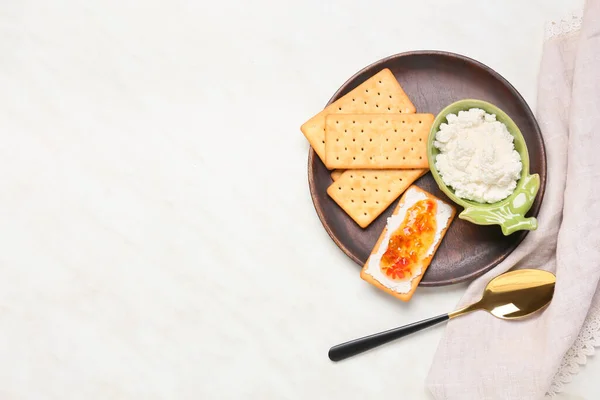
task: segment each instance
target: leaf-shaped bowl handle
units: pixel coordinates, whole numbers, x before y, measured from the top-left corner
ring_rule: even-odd
[[[481,225],[488,225],[499,224],[504,235],[509,235],[519,230],[533,230],[537,229],[537,219],[532,217],[526,218],[525,215],[531,207],[534,201],[540,185],[540,179],[538,174],[528,175],[521,179],[513,195],[506,201],[501,202],[493,206],[487,205],[483,206],[471,205],[467,205],[464,210],[459,216],[459,218]]]

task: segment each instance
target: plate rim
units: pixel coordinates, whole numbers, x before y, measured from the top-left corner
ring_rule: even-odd
[[[544,199],[547,177],[547,159],[544,138],[536,118],[528,103],[514,86],[506,79],[492,68],[481,62],[461,54],[447,51],[435,50],[414,50],[394,54],[378,60],[362,68],[345,81],[331,97],[326,104],[324,108],[333,103],[351,82],[367,71],[395,59],[419,55],[438,56],[454,58],[472,64],[486,71],[500,81],[524,104],[526,113],[530,116],[534,124],[534,128],[539,135],[541,143],[540,151],[543,161],[543,171],[539,172],[540,178],[540,188],[537,195],[540,199],[536,206],[532,207],[528,214],[537,217]],[[315,192],[316,186],[314,179],[313,160],[316,154],[312,147],[309,147],[308,160],[308,182],[311,199],[318,217],[327,234],[342,252],[361,268],[363,264],[333,233],[330,226],[326,223],[322,207],[316,206],[320,201]],[[509,256],[522,242],[530,232],[526,230],[520,238],[507,250],[505,254],[501,255],[487,267],[455,278],[430,282],[420,282],[419,287],[433,287],[446,286],[472,280],[490,271]]]

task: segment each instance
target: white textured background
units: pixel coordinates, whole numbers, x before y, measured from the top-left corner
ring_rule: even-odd
[[[313,210],[307,186],[306,161],[308,147],[298,127],[321,108],[337,88],[358,69],[387,55],[420,48],[456,51],[486,63],[510,80],[534,108],[544,22],[578,8],[581,1],[474,1],[222,0],[211,2],[204,0],[0,0],[0,399],[302,399],[365,398],[428,399],[423,383],[443,327],[436,328],[340,364],[331,364],[325,355],[329,347],[341,341],[448,311],[454,306],[465,286],[420,290],[410,304],[401,304],[358,279],[358,268],[331,243]],[[600,372],[600,364],[593,361],[568,390],[593,400],[599,395],[592,377]]]

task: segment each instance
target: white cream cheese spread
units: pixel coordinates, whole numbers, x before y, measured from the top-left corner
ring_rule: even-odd
[[[512,194],[516,187],[522,168],[521,158],[514,146],[514,139],[504,124],[496,120],[496,116],[492,114],[487,114],[484,110],[473,108],[467,111],[461,111],[457,114],[450,114],[446,115],[447,123],[442,123],[439,130],[436,134],[434,146],[441,151],[436,157],[435,167],[446,185],[452,188],[458,197],[482,203],[493,203],[504,199]]]

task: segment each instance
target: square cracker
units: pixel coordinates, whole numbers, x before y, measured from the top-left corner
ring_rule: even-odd
[[[326,116],[325,152],[325,163],[328,168],[355,169],[387,169],[428,168],[427,153],[427,141],[430,129],[434,119],[432,114],[337,114]]]
[[[347,170],[334,182],[327,189],[328,194],[360,227],[365,228],[374,220],[417,179],[428,171],[419,168],[418,170]]]
[[[325,118],[327,114],[342,113],[415,113],[416,109],[390,70],[386,68],[381,71],[332,104],[303,124],[301,130],[321,160],[325,161]]]
[[[435,254],[456,214],[456,209],[451,205],[436,197],[424,190],[414,185],[407,189],[405,193],[394,210],[392,215],[397,215],[404,204],[404,199],[407,193],[411,190],[415,190],[424,193],[428,198],[437,202],[438,206],[443,205],[450,207],[452,211],[450,216],[444,228],[441,232],[438,240],[434,245],[434,250],[430,255],[420,260],[421,268],[421,274],[412,279],[410,291],[406,293],[400,293],[392,290],[378,281],[366,272],[367,267],[373,254],[377,253],[386,235],[388,229],[386,225],[373,249],[369,258],[363,267],[360,275],[362,279],[391,295],[405,302],[411,299],[418,285],[422,279]]]

